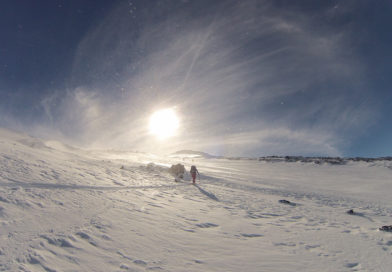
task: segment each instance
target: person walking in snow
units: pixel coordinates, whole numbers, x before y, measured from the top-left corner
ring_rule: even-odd
[[[196,176],[196,174],[200,177],[199,173],[196,167],[197,166],[192,165],[190,171],[191,177],[192,175],[193,184],[195,184]]]

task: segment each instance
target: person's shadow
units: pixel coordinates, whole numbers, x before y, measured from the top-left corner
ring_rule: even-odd
[[[194,184],[194,186],[198,188],[200,192],[207,196],[209,198],[216,201],[220,201],[219,200],[215,195],[211,193],[206,191],[199,186],[198,184]]]

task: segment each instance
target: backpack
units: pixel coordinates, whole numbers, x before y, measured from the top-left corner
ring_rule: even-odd
[[[195,173],[197,171],[195,166],[193,165],[192,164],[190,172],[193,173]]]

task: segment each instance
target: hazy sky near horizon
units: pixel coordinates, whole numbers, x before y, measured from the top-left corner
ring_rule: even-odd
[[[158,152],[170,152],[182,149],[200,150],[218,155],[240,156],[287,155],[369,156],[392,156],[392,128],[390,117],[392,113],[391,66],[392,61],[390,28],[392,15],[392,2],[387,0],[373,1],[356,0],[314,1],[265,0],[219,1],[196,0],[156,1],[50,0],[44,1],[6,0],[0,2],[0,126],[18,130],[38,136],[92,148],[109,148]],[[148,120],[153,111],[173,107],[180,118],[180,127],[177,136],[161,141],[148,133]]]

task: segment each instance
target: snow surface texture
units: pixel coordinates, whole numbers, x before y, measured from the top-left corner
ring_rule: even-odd
[[[46,142],[0,129],[0,271],[390,271],[392,264],[392,233],[380,231],[379,227],[391,224],[392,161],[348,162],[344,165],[319,164],[298,162],[191,158],[165,158],[142,153],[84,151],[54,142]],[[194,163],[202,174],[197,186],[190,185],[189,175],[181,182],[175,182],[167,170],[169,166],[180,162],[188,168]]]

